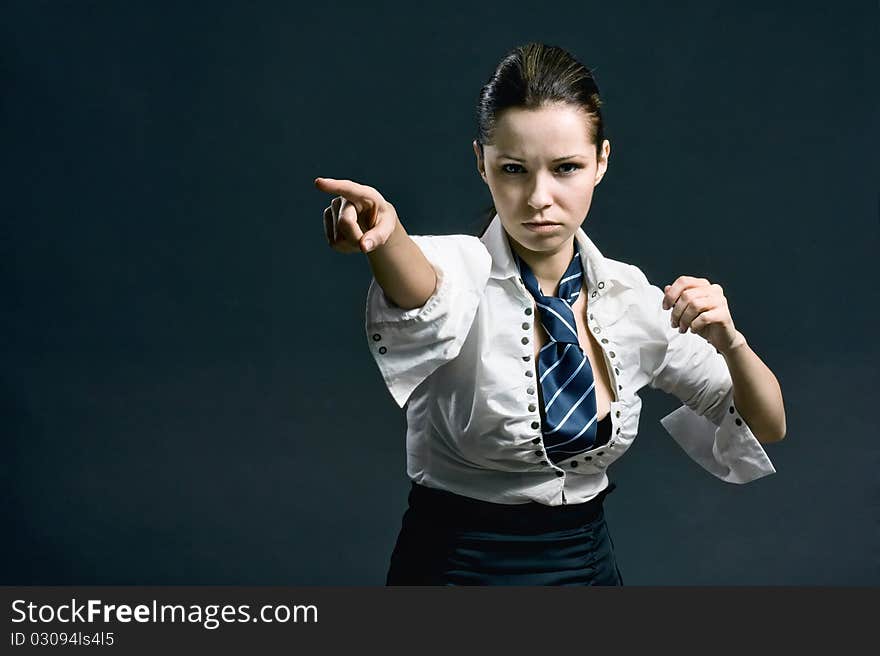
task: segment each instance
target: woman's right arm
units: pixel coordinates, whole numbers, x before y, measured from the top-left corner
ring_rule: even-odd
[[[316,178],[315,184],[320,190],[337,195],[324,211],[325,236],[333,249],[343,253],[362,252],[366,254],[375,279],[389,300],[402,309],[407,310],[423,306],[434,293],[437,285],[436,271],[421,250],[406,232],[393,206],[376,189],[347,180]]]

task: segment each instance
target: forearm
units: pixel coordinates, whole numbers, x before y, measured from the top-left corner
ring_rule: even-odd
[[[785,415],[781,389],[775,375],[752,350],[742,334],[737,331],[737,339],[732,347],[722,354],[726,361],[731,375],[734,389],[734,402],[741,415],[760,442],[774,442],[784,438],[786,430]]]
[[[410,309],[421,307],[435,291],[437,281],[436,272],[421,250],[405,231],[399,220],[394,231],[389,239],[379,247],[368,253],[367,257],[375,279],[390,301],[402,309]]]

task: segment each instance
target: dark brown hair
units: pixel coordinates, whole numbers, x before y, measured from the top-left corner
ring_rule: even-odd
[[[513,49],[501,59],[489,80],[481,89],[477,106],[477,141],[482,158],[484,144],[491,144],[496,123],[501,112],[510,108],[538,109],[548,104],[559,103],[568,103],[582,110],[589,118],[592,140],[596,147],[597,159],[601,156],[601,149],[605,135],[598,87],[591,71],[568,52],[557,46],[532,42]],[[494,204],[481,212],[482,226],[478,236],[483,235],[496,212]]]

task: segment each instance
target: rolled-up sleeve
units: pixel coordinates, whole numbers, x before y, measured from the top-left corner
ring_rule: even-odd
[[[738,411],[733,401],[733,383],[725,358],[707,340],[689,330],[683,333],[670,325],[671,310],[662,309],[663,290],[651,284],[644,291],[649,304],[653,304],[654,309],[649,308],[649,314],[657,323],[655,329],[665,334],[666,350],[661,363],[651,374],[650,386],[674,395],[684,403],[681,407],[661,419],[660,423],[687,455],[713,475],[725,482],[743,484],[776,472],[762,446]]]
[[[416,387],[440,366],[458,355],[474,320],[491,269],[491,256],[478,238],[468,235],[410,236],[436,271],[437,283],[434,292],[422,307],[405,310],[392,304],[373,277],[367,293],[365,326],[369,346],[388,389],[398,406],[403,407]]]

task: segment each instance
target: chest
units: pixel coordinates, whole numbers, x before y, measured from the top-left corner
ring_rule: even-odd
[[[588,359],[593,372],[596,385],[596,396],[597,410],[600,420],[607,414],[610,408],[610,402],[618,400],[612,389],[605,352],[590,332],[586,322],[587,308],[586,294],[582,293],[572,307],[577,329],[579,345]],[[534,356],[536,363],[540,349],[550,341],[549,337],[540,322],[536,319],[533,330]],[[537,308],[532,308],[535,313]]]

